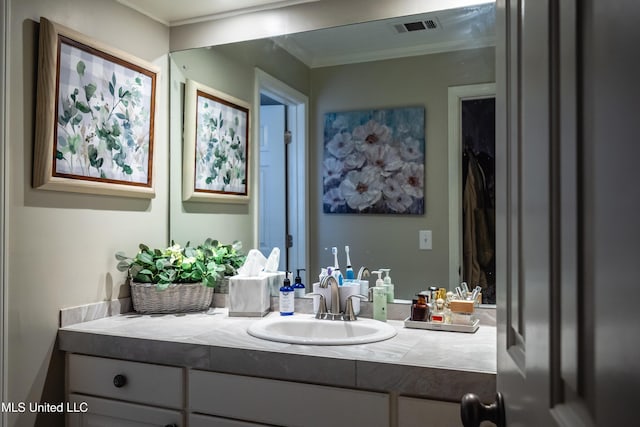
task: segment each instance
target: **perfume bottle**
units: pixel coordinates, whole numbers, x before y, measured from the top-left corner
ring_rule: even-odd
[[[413,300],[415,302],[412,306],[411,320],[416,321],[427,321],[429,317],[429,308],[428,308],[426,295],[421,293],[417,294],[418,298]]]
[[[435,306],[434,310],[431,315],[431,322],[434,323],[445,323],[444,302],[443,298],[438,298],[435,302]]]

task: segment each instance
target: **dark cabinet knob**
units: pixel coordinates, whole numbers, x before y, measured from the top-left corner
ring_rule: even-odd
[[[119,374],[113,377],[113,383],[116,388],[120,388],[125,386],[127,384],[127,380],[126,376],[122,375],[123,374]]]
[[[488,421],[493,423],[498,427],[506,427],[503,397],[501,393],[497,393],[496,397],[496,401],[488,405],[484,405],[478,396],[469,392],[463,396],[461,400],[461,418],[464,427],[479,427],[482,421]]]
[[[174,423],[170,424],[168,424],[164,427],[178,427],[178,425]]]

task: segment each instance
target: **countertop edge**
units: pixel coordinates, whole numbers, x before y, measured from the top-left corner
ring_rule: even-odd
[[[103,333],[60,329],[58,333],[58,348],[65,352],[85,354],[93,356],[127,360],[256,377],[382,392],[392,392],[400,395],[456,402],[467,392],[477,393],[484,401],[490,401],[495,397],[496,373],[460,369],[442,368],[435,366],[415,366],[408,364],[374,361],[348,357],[340,358],[307,354],[299,354],[281,350],[234,347],[107,334]]]

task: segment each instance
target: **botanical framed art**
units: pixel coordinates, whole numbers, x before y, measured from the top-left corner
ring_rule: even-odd
[[[249,143],[250,105],[246,102],[192,80],[187,80],[185,86],[183,176],[183,201],[210,201],[234,203],[247,203],[249,199]]]
[[[324,132],[323,186],[323,209],[324,213],[424,214],[425,140],[425,110],[422,106],[401,108],[325,113]]]
[[[42,189],[145,198],[155,197],[153,175],[155,110],[157,83],[159,69],[152,64],[100,43],[72,30],[42,18],[40,28],[33,179],[33,187]]]

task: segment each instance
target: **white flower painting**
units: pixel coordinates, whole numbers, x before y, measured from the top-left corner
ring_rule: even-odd
[[[420,215],[424,213],[425,111],[421,106],[390,109],[329,113],[325,115],[323,175],[323,209],[325,213],[349,213],[406,214]]]

